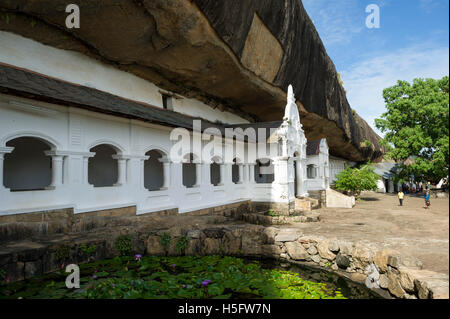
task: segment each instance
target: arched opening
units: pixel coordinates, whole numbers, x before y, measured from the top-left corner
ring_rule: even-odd
[[[22,191],[41,190],[51,185],[52,176],[52,161],[50,156],[46,156],[44,152],[51,149],[50,145],[40,139],[32,137],[20,137],[5,143],[9,147],[15,147],[11,154],[5,154],[4,163],[4,171],[3,180],[4,186],[12,191]]]
[[[210,168],[210,180],[211,184],[215,186],[219,186],[221,183],[222,176],[221,175],[221,165],[217,162],[219,162],[219,159],[215,158],[214,160],[213,158],[213,163],[211,163]]]
[[[255,182],[258,184],[262,184],[273,183],[274,181],[274,167],[272,161],[273,160],[265,159],[259,159],[256,161],[255,170]]]
[[[144,187],[151,191],[155,191],[159,190],[163,187],[164,183],[164,169],[163,164],[161,161],[164,156],[160,151],[156,150],[151,150],[144,155],[149,156],[149,159],[144,162]]]
[[[187,163],[183,163],[182,166],[182,175],[183,185],[188,188],[192,188],[192,187],[196,186],[197,180],[196,175],[197,164],[193,163],[194,159],[194,155],[193,154],[189,154],[188,156],[187,154],[188,161]]]
[[[232,181],[234,184],[238,184],[240,181],[240,171],[238,163],[237,165],[237,160],[236,157],[233,161],[232,170]]]
[[[118,153],[111,145],[105,144],[101,144],[90,149],[90,152],[95,152],[95,156],[89,159],[88,166],[88,182],[95,187],[106,187],[113,186],[118,180],[118,165],[117,161],[112,157]]]
[[[313,164],[309,164],[311,165],[307,165],[307,178],[310,179],[316,179],[317,177],[317,166]]]

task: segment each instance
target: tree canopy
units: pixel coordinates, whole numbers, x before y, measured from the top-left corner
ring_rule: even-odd
[[[406,81],[400,81],[395,85],[384,90],[383,95],[387,110],[380,118],[375,120],[375,126],[385,134],[382,144],[387,148],[387,158],[394,160],[400,164],[400,179],[407,179],[412,174],[417,178],[436,180],[448,176],[449,160],[449,76],[438,80],[432,79],[414,79],[412,84]]]

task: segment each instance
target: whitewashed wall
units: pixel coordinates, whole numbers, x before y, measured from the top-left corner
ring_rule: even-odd
[[[330,175],[329,158],[329,149],[325,139],[322,139],[320,143],[319,150],[319,154],[315,155],[307,156],[306,165],[315,165],[317,174],[315,178],[307,178],[307,189],[311,191],[320,190],[325,190],[329,188]]]
[[[187,188],[182,185],[182,163],[170,163],[169,185],[167,189],[156,191],[150,191],[144,188],[143,161],[148,150],[156,149],[168,155],[174,142],[169,140],[170,128],[148,124],[140,121],[130,120],[89,111],[4,95],[0,95],[0,154],[6,147],[8,141],[21,136],[35,137],[45,141],[50,145],[55,153],[61,155],[63,162],[61,184],[53,189],[13,192],[0,185],[0,214],[10,214],[68,207],[74,207],[76,213],[136,205],[139,213],[147,213],[164,209],[178,208],[180,212],[184,212],[251,199],[259,201],[288,202],[287,198],[282,197],[283,188],[272,187],[275,184],[254,184],[254,166],[247,163],[241,168],[242,184],[232,183],[232,163],[223,164],[221,186],[211,186],[209,162],[201,165],[201,184],[195,188]],[[107,187],[94,187],[88,184],[86,168],[91,148],[100,144],[112,145],[125,160],[125,179],[122,185]]]

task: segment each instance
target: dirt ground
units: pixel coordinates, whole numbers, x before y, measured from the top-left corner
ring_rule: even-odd
[[[449,274],[449,199],[431,199],[431,207],[428,211],[424,209],[424,198],[406,195],[402,208],[395,194],[379,194],[370,192],[362,195],[362,201],[359,201],[353,209],[320,209],[321,222],[315,223],[299,224],[294,227],[302,228],[304,235],[321,235],[325,237],[336,238],[353,242],[360,241],[373,243],[381,248],[387,248],[396,250],[405,255],[411,255],[420,259],[423,263],[425,269]]]

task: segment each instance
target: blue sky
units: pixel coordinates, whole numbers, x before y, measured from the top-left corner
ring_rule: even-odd
[[[449,0],[302,0],[309,15],[314,22],[329,55],[333,61],[337,70],[341,75],[350,105],[381,135],[374,125],[374,119],[380,116],[385,110],[382,95],[382,89],[396,84],[397,80],[404,80],[411,81],[415,78],[441,78],[449,73]],[[366,18],[369,14],[364,10],[368,4],[377,4],[380,8],[380,29],[368,29],[365,24]]]

